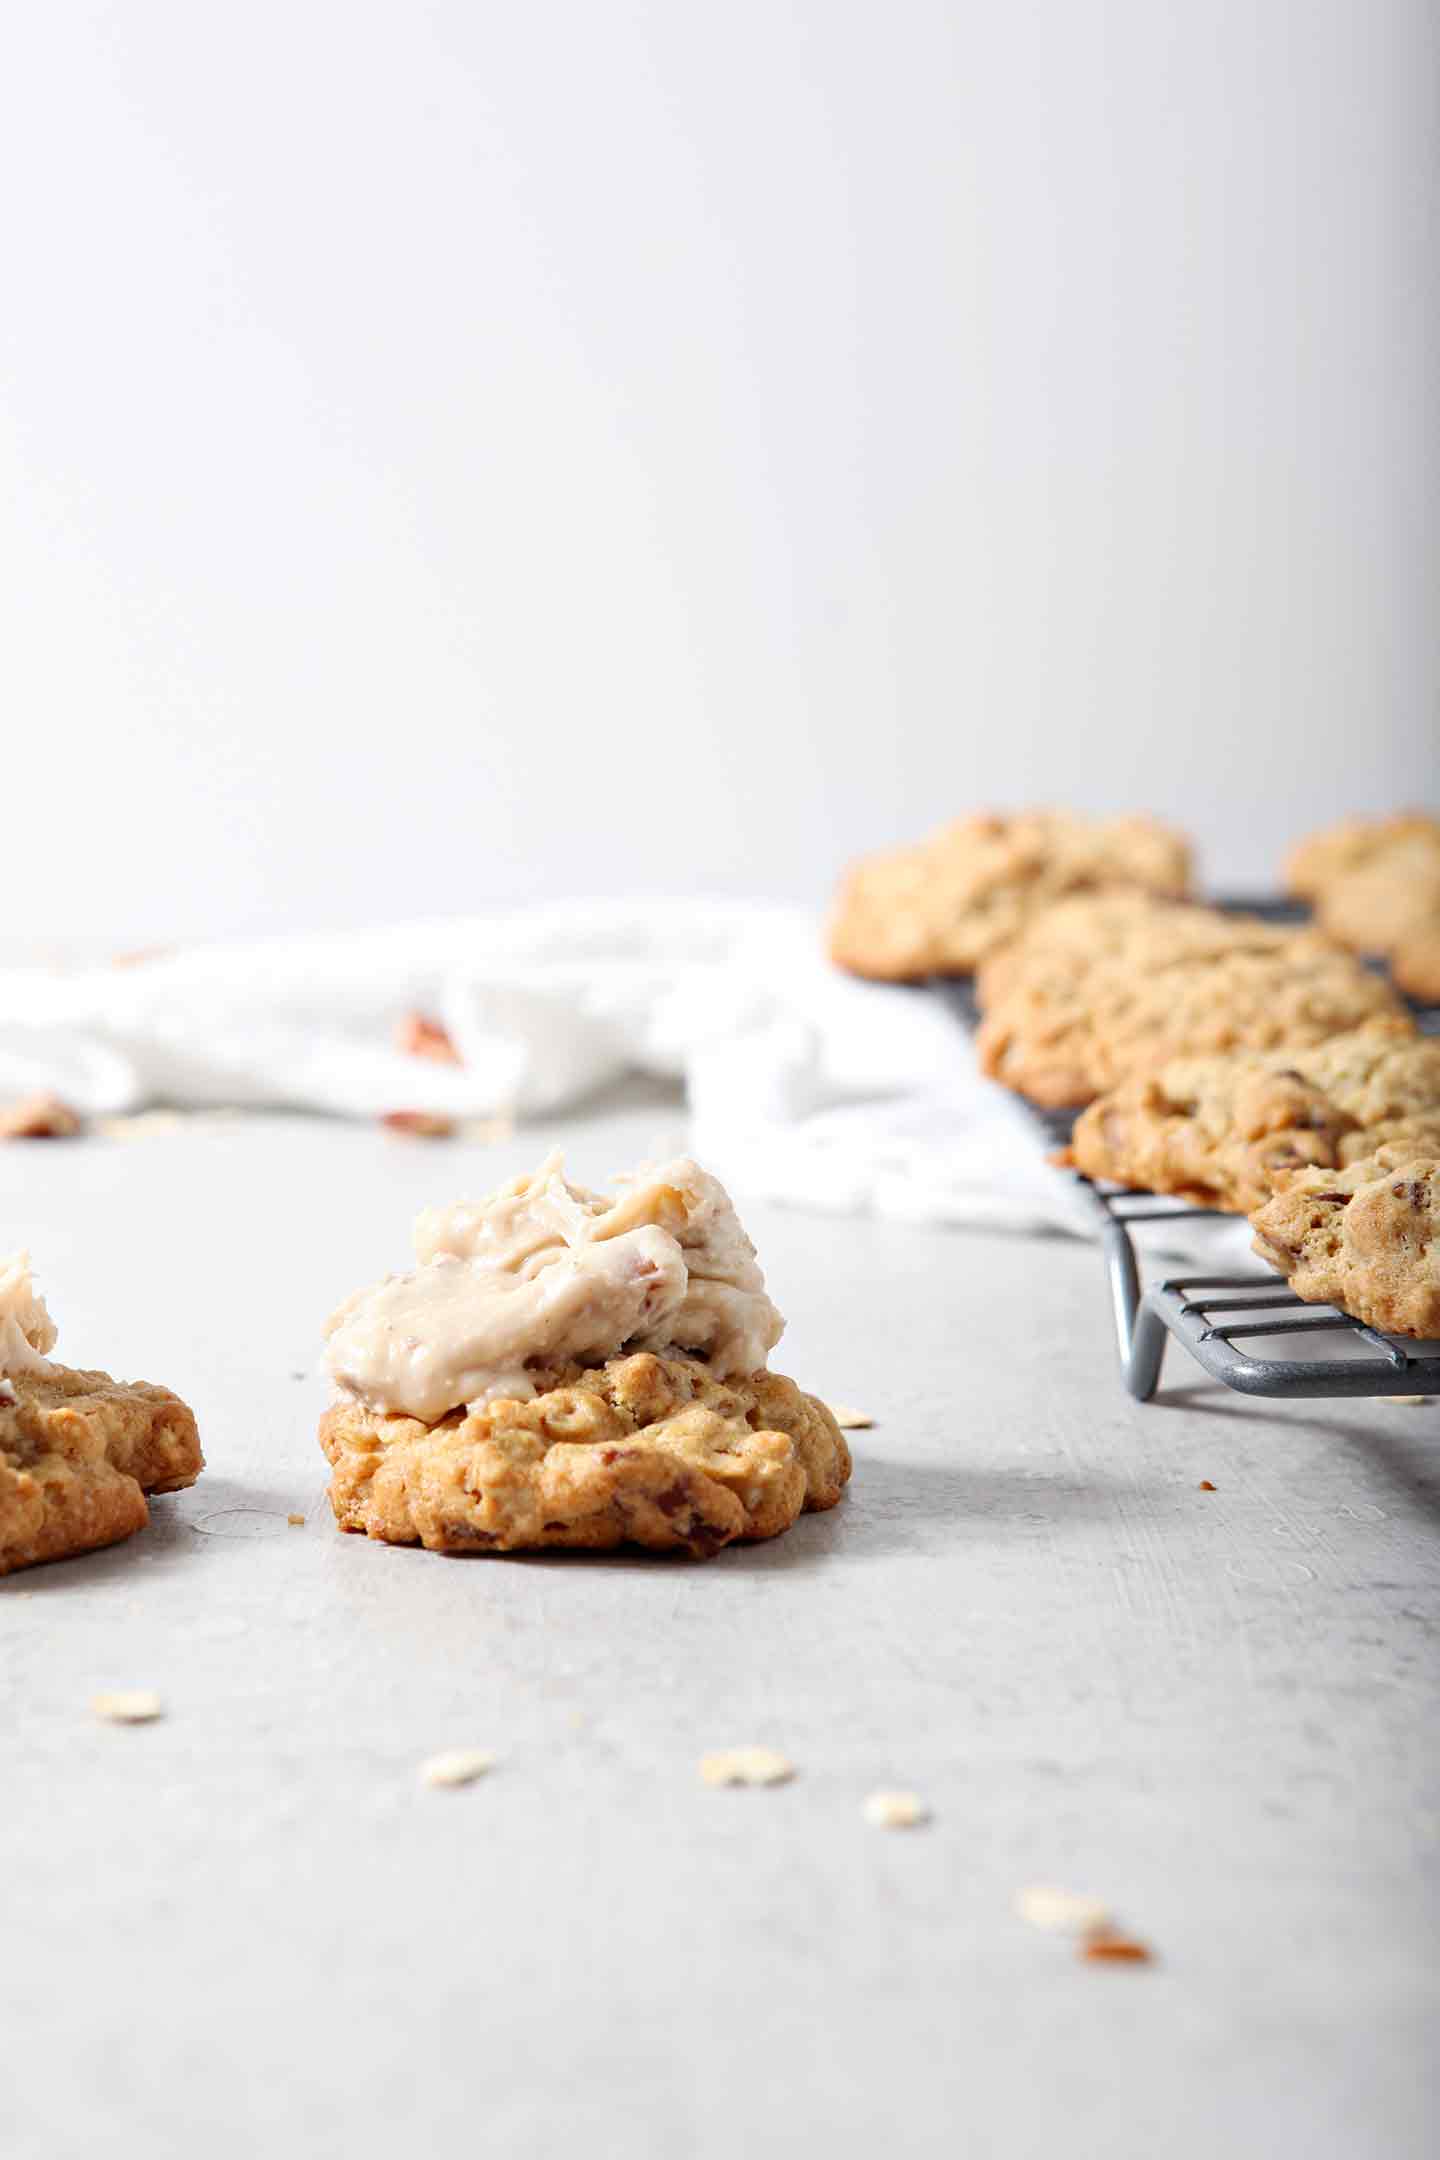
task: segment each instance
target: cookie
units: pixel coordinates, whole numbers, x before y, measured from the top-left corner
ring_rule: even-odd
[[[1440,1337],[1440,1157],[1416,1155],[1392,1143],[1340,1172],[1307,1171],[1251,1215],[1255,1251],[1288,1278],[1292,1288],[1306,1301],[1331,1304],[1383,1332],[1429,1339]]]
[[[383,1541],[451,1552],[511,1552],[549,1548],[607,1550],[626,1545],[703,1557],[736,1540],[768,1539],[788,1529],[804,1510],[834,1507],[852,1471],[848,1446],[826,1405],[768,1370],[721,1384],[698,1359],[639,1352],[590,1367],[577,1364],[531,1374],[537,1391],[530,1400],[496,1399],[429,1424],[403,1415],[382,1415],[356,1402],[338,1402],[323,1419],[320,1440],[333,1469],[331,1497],[338,1525]]]
[[[1190,888],[1190,850],[1182,836],[1156,821],[1142,816],[1095,821],[1060,812],[1031,812],[1009,816],[975,816],[953,823],[919,844],[864,858],[846,871],[829,924],[829,951],[836,964],[873,980],[917,980],[934,973],[967,974],[1021,931],[1037,910],[1070,892],[1108,888],[1131,888],[1180,897]]]
[[[1342,1139],[1340,1160],[1347,1161],[1387,1143],[1433,1135],[1440,1143],[1440,1039],[1420,1035],[1410,1017],[1392,1016],[1374,1019],[1361,1028],[1338,1036],[1296,1055],[1295,1061],[1307,1078],[1353,1119],[1358,1130]],[[1438,1145],[1418,1152],[1440,1152]]]
[[[1378,1015],[1401,1013],[1399,1002],[1386,983],[1345,953],[1292,942],[1275,949],[1139,963],[1132,957],[1106,959],[1081,972],[1059,968],[1026,975],[987,1011],[976,1040],[983,1071],[1047,1108],[1081,1108],[1132,1074],[1154,1072],[1169,1058],[1316,1044]]]
[[[161,1387],[116,1381],[104,1372],[74,1370],[48,1363],[10,1374],[0,1385],[0,1573],[118,1543],[148,1522],[147,1494],[169,1492],[193,1485],[204,1464],[193,1414],[179,1398]]]
[[[1154,1074],[1132,1077],[1091,1104],[1078,1119],[1068,1149],[1057,1159],[1093,1178],[1132,1188],[1182,1197],[1206,1207],[1245,1214],[1264,1203],[1282,1179],[1309,1166],[1337,1166],[1345,1138],[1357,1130],[1351,1117],[1298,1070],[1276,1070],[1276,1060],[1256,1053],[1236,1053],[1228,1056],[1171,1059]]]
[[[1419,917],[1398,936],[1388,956],[1392,977],[1402,990],[1420,1003],[1440,1004],[1440,909],[1433,914]]]
[[[1076,896],[1040,910],[1024,931],[985,963],[976,977],[976,1000],[983,1012],[1027,979],[1057,974],[1072,980],[1101,962],[1123,961],[1140,971],[1178,959],[1217,958],[1232,952],[1290,952],[1298,955],[1335,949],[1334,942],[1312,929],[1272,924],[1252,915],[1163,900],[1145,894],[1116,892]]]
[[[1411,853],[1418,846],[1423,852],[1440,854],[1440,820],[1427,813],[1410,811],[1383,818],[1351,817],[1301,840],[1287,856],[1283,873],[1287,891],[1314,903],[1339,881],[1353,873]]]
[[[1440,850],[1419,841],[1370,865],[1352,871],[1329,885],[1316,901],[1316,921],[1330,936],[1354,951],[1388,957],[1413,929],[1440,924]]]

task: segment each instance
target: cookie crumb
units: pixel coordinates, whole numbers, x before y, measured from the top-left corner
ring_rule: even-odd
[[[1100,1933],[1081,1943],[1078,1953],[1084,1960],[1098,1962],[1137,1963],[1153,1961],[1153,1953],[1145,1944],[1132,1938]]]
[[[874,1418],[863,1410],[840,1404],[826,1402],[826,1406],[837,1424],[843,1430],[872,1428],[875,1423]]]
[[[711,1786],[768,1786],[786,1782],[795,1775],[793,1764],[779,1752],[764,1747],[750,1746],[707,1753],[701,1759],[699,1767],[703,1782]]]
[[[1213,1482],[1207,1479],[1200,1480],[1199,1489],[1203,1491],[1212,1492],[1216,1491],[1217,1489]]]
[[[1015,1911],[1031,1926],[1050,1932],[1061,1932],[1084,1936],[1096,1936],[1108,1927],[1110,1917],[1109,1910],[1103,1901],[1095,1897],[1072,1893],[1050,1885],[1033,1885],[1020,1889],[1015,1898]]]
[[[880,1790],[869,1795],[862,1804],[863,1818],[873,1826],[891,1829],[908,1828],[923,1825],[929,1820],[929,1810],[914,1792],[899,1790]]]
[[[287,1526],[304,1526],[306,1518],[302,1512],[291,1511],[287,1515]]]
[[[479,1749],[457,1749],[440,1753],[426,1760],[420,1768],[421,1782],[432,1788],[458,1788],[474,1782],[490,1771],[495,1761],[493,1754]]]
[[[131,1689],[105,1691],[92,1696],[90,1706],[93,1714],[107,1721],[125,1724],[135,1724],[153,1721],[161,1717],[163,1708],[159,1694],[151,1690]]]
[[[1393,1394],[1379,1399],[1392,1405],[1410,1407],[1424,1406],[1432,1399],[1422,1394]]]
[[[388,1130],[408,1136],[429,1139],[451,1138],[455,1130],[455,1121],[451,1118],[439,1113],[411,1109],[392,1111],[381,1116],[380,1123]]]
[[[81,1118],[69,1105],[53,1093],[39,1092],[0,1108],[0,1139],[40,1139],[72,1137],[81,1131]]]

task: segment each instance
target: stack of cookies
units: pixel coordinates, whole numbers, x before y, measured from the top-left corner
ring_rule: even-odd
[[[1424,1038],[1393,982],[1359,956],[1383,956],[1395,981],[1417,998],[1440,997],[1440,821],[1417,814],[1344,824],[1297,847],[1286,869],[1291,892],[1314,902],[1312,925],[1285,925],[1188,903],[1189,854],[1182,837],[1141,818],[1091,824],[1050,812],[1039,816],[965,820],[915,849],[861,863],[847,877],[831,926],[831,955],[855,972],[891,979],[974,972],[982,1070],[1040,1107],[1080,1112],[1064,1160],[1091,1177],[1251,1216],[1260,1250],[1305,1298],[1331,1303],[1388,1332],[1440,1336],[1440,1041]]]

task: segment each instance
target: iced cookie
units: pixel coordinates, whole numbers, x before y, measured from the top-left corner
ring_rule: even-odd
[[[0,1262],[0,1573],[116,1543],[147,1524],[147,1494],[173,1491],[193,1484],[204,1466],[194,1416],[180,1399],[162,1387],[116,1381],[104,1372],[74,1370],[49,1360],[57,1333],[43,1301],[33,1290],[27,1254],[18,1254]]]
[[[847,1444],[827,1407],[766,1366],[784,1323],[768,1296],[754,1250],[721,1184],[686,1158],[620,1182],[616,1196],[600,1196],[566,1181],[558,1155],[481,1203],[425,1212],[416,1225],[417,1268],[352,1297],[329,1323],[327,1361],[338,1395],[322,1422],[321,1443],[333,1469],[331,1500],[340,1526],[382,1540],[456,1552],[637,1546],[707,1555],[733,1540],[769,1538],[789,1528],[803,1510],[833,1507],[851,1473]]]

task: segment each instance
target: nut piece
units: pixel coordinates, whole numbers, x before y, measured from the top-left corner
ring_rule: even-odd
[[[711,1786],[767,1786],[788,1782],[795,1775],[793,1763],[777,1751],[758,1745],[708,1753],[701,1758],[699,1767],[702,1781]]]
[[[159,1694],[151,1690],[131,1689],[100,1692],[91,1698],[90,1708],[96,1716],[111,1722],[133,1724],[153,1721],[161,1717],[163,1708]]]
[[[81,1131],[81,1120],[78,1114],[60,1098],[52,1093],[39,1092],[0,1109],[0,1139],[56,1138],[74,1136]]]
[[[869,1414],[859,1409],[827,1402],[827,1407],[836,1423],[842,1430],[855,1429],[867,1429],[874,1426],[876,1420]]]
[[[908,1828],[922,1825],[930,1819],[928,1809],[915,1792],[900,1790],[881,1790],[870,1794],[862,1804],[862,1814],[867,1822],[877,1827],[893,1829]]]
[[[456,1749],[437,1754],[423,1762],[419,1773],[422,1783],[431,1788],[458,1788],[474,1782],[483,1776],[494,1766],[495,1758],[492,1753],[477,1749]]]
[[[451,1137],[455,1130],[455,1121],[444,1114],[413,1109],[398,1110],[383,1114],[380,1121],[386,1129],[412,1137],[435,1139]]]
[[[417,1010],[411,1010],[396,1025],[395,1044],[402,1053],[426,1058],[436,1062],[459,1065],[462,1061],[448,1030],[438,1020]]]
[[[1021,1889],[1015,1896],[1015,1910],[1027,1923],[1042,1930],[1086,1936],[1096,1936],[1109,1925],[1110,1915],[1107,1906],[1098,1898],[1073,1893],[1049,1885],[1033,1885]]]
[[[1144,1944],[1132,1938],[1102,1933],[1082,1942],[1078,1954],[1087,1961],[1136,1963],[1153,1961],[1153,1952]]]

